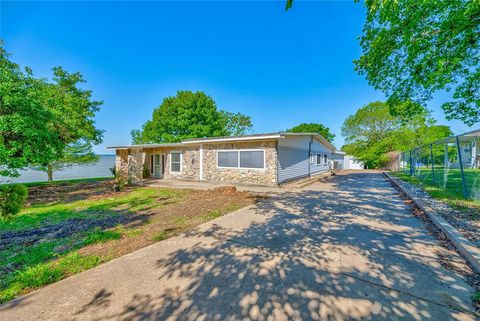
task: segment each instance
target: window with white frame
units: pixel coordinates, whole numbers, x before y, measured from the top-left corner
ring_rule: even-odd
[[[323,164],[326,165],[328,164],[328,156],[329,155],[325,154],[323,156]]]
[[[265,163],[264,157],[265,157],[263,150],[231,150],[227,151],[217,151],[217,167],[232,168],[257,169],[264,169]]]
[[[170,155],[170,172],[175,173],[180,173],[181,171],[181,153],[179,152],[171,152]]]
[[[321,165],[322,163],[322,155],[320,154],[316,154],[316,165]]]

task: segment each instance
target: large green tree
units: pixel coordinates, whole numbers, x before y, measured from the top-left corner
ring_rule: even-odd
[[[133,143],[137,144],[142,143],[166,143],[179,142],[184,139],[191,138],[242,135],[249,131],[252,125],[250,117],[239,113],[232,113],[224,111],[218,109],[215,102],[211,97],[200,91],[195,92],[187,91],[178,91],[175,96],[164,98],[162,104],[153,111],[152,119],[148,121],[143,125],[142,130],[133,130],[131,134]]]
[[[80,140],[67,145],[63,150],[62,157],[57,159],[53,161],[48,162],[46,166],[42,165],[32,166],[36,169],[47,173],[48,181],[51,182],[53,181],[53,172],[75,165],[87,165],[97,163],[100,157],[93,152],[93,147],[91,143]]]
[[[319,123],[302,123],[298,125],[286,130],[287,132],[300,133],[317,133],[321,135],[323,137],[330,142],[332,142],[335,137],[335,134],[331,133],[329,128]]]
[[[63,159],[71,159],[72,155],[69,148],[81,141],[92,144],[101,142],[102,132],[95,127],[94,117],[102,102],[93,100],[91,91],[82,89],[80,85],[85,81],[80,73],[69,73],[59,66],[53,69],[53,81],[34,77],[30,69],[22,71],[18,65],[10,61],[6,52],[0,47],[0,62],[1,66],[0,77],[0,174],[4,176],[18,176],[18,170],[31,165],[35,165],[49,168]]]
[[[362,56],[355,62],[358,73],[365,75],[370,84],[387,95],[392,114],[399,114],[410,117],[422,111],[420,105],[424,105],[437,91],[447,91],[452,93],[442,107],[448,119],[458,119],[470,126],[480,121],[480,0],[402,0],[398,1],[366,0],[365,3],[367,15],[361,38]],[[400,102],[409,100],[417,102],[403,107],[407,108],[396,108]]]
[[[346,152],[365,162],[369,168],[381,167],[387,160],[384,155],[389,152],[406,150],[420,145],[427,144],[453,134],[448,126],[441,126],[435,125],[435,121],[430,117],[430,113],[422,107],[418,107],[419,112],[407,122],[401,117],[391,115],[387,104],[383,102],[373,102],[359,109],[355,114],[348,117],[345,121],[342,127],[342,135],[344,136],[346,145],[341,148]]]
[[[56,117],[53,111],[45,106],[44,102],[47,98],[44,81],[33,77],[30,69],[21,70],[19,66],[11,61],[2,46],[0,46],[0,176],[19,176],[18,170],[24,168],[33,163],[46,163],[61,156],[64,146],[59,134],[55,127],[55,121]]]

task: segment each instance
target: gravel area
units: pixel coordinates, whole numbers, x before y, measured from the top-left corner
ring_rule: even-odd
[[[461,210],[453,208],[446,203],[440,200],[432,198],[429,194],[420,188],[407,182],[402,181],[397,179],[410,193],[419,198],[426,204],[432,208],[448,222],[453,226],[470,241],[471,241],[473,245],[480,248],[480,214],[477,209],[466,210]]]

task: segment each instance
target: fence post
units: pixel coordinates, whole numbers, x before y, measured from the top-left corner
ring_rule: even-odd
[[[465,179],[463,167],[463,163],[462,158],[460,145],[458,136],[456,136],[456,141],[458,157],[461,175],[462,181],[462,186],[464,198],[467,199],[468,197],[468,191],[467,191]]]
[[[434,166],[433,149],[433,144],[430,144],[430,156],[431,160],[432,176],[432,183],[435,184],[435,177]]]
[[[412,150],[409,151],[410,157],[409,156],[410,160],[410,176],[413,176],[413,161],[412,154]]]

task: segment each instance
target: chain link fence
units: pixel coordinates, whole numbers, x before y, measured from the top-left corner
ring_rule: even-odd
[[[447,198],[457,198],[472,199],[480,202],[480,130],[470,132],[438,141],[428,145],[420,146],[411,150],[400,153],[397,158],[396,170],[408,175],[417,177],[423,184],[432,187],[435,192],[443,192]]]

